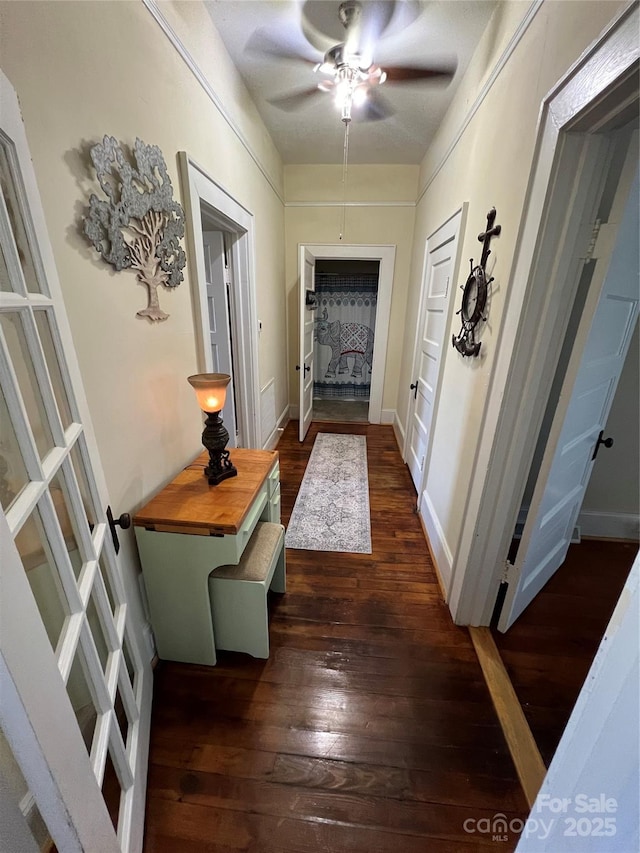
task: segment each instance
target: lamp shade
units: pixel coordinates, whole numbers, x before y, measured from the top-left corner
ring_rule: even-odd
[[[226,389],[231,379],[230,375],[218,373],[206,373],[193,375],[188,377],[188,381],[194,389],[197,397],[198,403],[201,409],[206,412],[218,412],[222,410],[224,406],[226,398]]]

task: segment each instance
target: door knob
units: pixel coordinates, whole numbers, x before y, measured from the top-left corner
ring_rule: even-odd
[[[110,505],[109,507],[108,505],[106,513],[111,533],[113,543],[116,554],[119,554],[120,546],[116,526],[120,526],[123,530],[128,529],[131,525],[131,516],[127,513],[123,513],[116,519],[114,519]]]
[[[601,430],[592,456],[592,461],[596,459],[599,451],[600,445],[604,445],[607,448],[611,448],[614,443],[613,437],[609,437],[605,439],[602,437],[605,430]]]
[[[414,391],[414,399],[417,399],[418,379],[416,382],[410,384],[410,389]]]

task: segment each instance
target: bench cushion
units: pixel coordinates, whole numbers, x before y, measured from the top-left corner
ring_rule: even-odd
[[[264,582],[281,546],[284,528],[279,524],[268,522],[258,522],[252,535],[243,552],[240,562],[236,565],[224,565],[217,568],[212,572],[211,579],[222,578],[258,582]]]

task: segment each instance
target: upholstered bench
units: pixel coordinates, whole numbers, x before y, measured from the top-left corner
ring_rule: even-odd
[[[213,571],[209,578],[209,585],[215,646],[221,649],[245,652],[257,658],[269,658],[269,641],[267,599],[268,588],[283,594],[286,588],[284,529],[282,525],[269,522],[258,522],[238,564],[220,566]]]

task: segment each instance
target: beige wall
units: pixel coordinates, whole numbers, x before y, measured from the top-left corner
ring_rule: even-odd
[[[397,410],[401,420],[406,417],[413,341],[425,239],[465,201],[469,202],[466,234],[462,236],[463,283],[469,258],[478,259],[482,250],[476,236],[484,229],[487,211],[495,205],[503,233],[492,242],[489,269],[496,279],[491,292],[488,322],[483,326],[481,356],[476,359],[463,358],[450,345],[446,346],[441,399],[434,431],[427,489],[448,549],[454,558],[462,530],[470,474],[477,449],[480,427],[500,331],[508,281],[532,162],[541,100],[619,10],[619,3],[548,1],[543,4],[457,142],[453,142],[469,116],[469,110],[529,7],[527,2],[500,3],[480,43],[465,78],[421,166],[420,188],[427,187],[418,204],[406,314],[406,343],[402,356]],[[446,340],[459,329],[459,318],[454,315]]]
[[[348,170],[347,201],[366,204],[346,208],[344,244],[396,245],[396,254],[382,408],[395,410],[404,326],[406,299],[413,234],[418,166],[353,165]],[[295,365],[298,361],[298,246],[305,243],[338,244],[342,218],[342,207],[338,205],[329,206],[314,203],[342,201],[342,167],[331,165],[293,165],[285,167],[285,186],[286,280],[289,338],[290,403],[298,405],[298,386]],[[336,134],[341,133],[341,124],[337,121]],[[294,202],[302,202],[305,206],[295,206]]]
[[[171,315],[166,322],[153,325],[135,315],[146,303],[145,291],[129,270],[117,273],[100,259],[79,231],[90,193],[99,189],[87,150],[107,133],[130,145],[138,138],[161,147],[178,200],[183,200],[176,156],[183,149],[255,216],[258,315],[264,324],[259,346],[261,387],[274,376],[278,414],[287,404],[284,280],[284,224],[283,203],[145,6],[137,2],[12,2],[0,4],[1,23],[0,64],[18,93],[45,214],[106,477],[110,501],[116,513],[134,511],[200,449],[201,416],[186,377],[197,369],[189,260],[183,284],[171,292],[161,288],[160,305]],[[183,39],[257,155],[281,196],[282,170],[280,159],[201,3],[160,3],[161,9],[178,35]],[[124,563],[129,565],[129,588],[133,590],[136,560],[130,534],[125,536]]]

